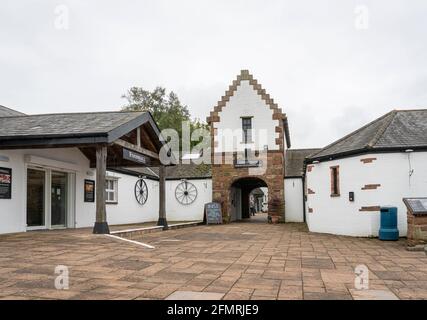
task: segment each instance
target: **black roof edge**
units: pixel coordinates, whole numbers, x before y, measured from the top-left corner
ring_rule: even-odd
[[[289,125],[287,117],[284,120],[283,118],[283,123],[285,131],[285,136],[287,148],[291,148],[291,143],[290,136]]]
[[[306,158],[304,161],[305,164],[313,163],[313,161],[329,161],[338,159],[347,158],[353,156],[366,154],[373,153],[385,153],[404,152],[409,149],[415,150],[413,152],[427,151],[427,146],[398,146],[400,147],[376,148],[364,148],[335,154],[318,157]]]
[[[30,136],[21,138],[12,137],[0,139],[0,148],[8,148],[31,147],[56,146],[74,146],[78,147],[80,145],[91,144],[108,143],[108,139],[106,135],[75,135],[71,136],[69,135],[52,137],[50,136],[40,136],[34,139],[34,136]]]
[[[159,178],[153,175],[149,175],[140,173],[135,171],[130,170],[121,168],[112,168],[108,167],[107,170],[108,171],[114,172],[136,177],[143,176],[147,178],[148,179],[158,181],[159,179]]]
[[[140,172],[132,171],[131,169],[117,168],[109,168],[108,166],[107,171],[110,171],[128,175],[137,177],[141,176],[145,176],[148,179],[156,181],[159,181],[159,178],[157,176],[139,173]],[[170,181],[179,181],[184,179],[187,180],[208,180],[213,178],[211,177],[181,177],[183,178],[170,177],[169,179],[167,176],[165,180]]]
[[[177,181],[184,180],[184,179],[187,180],[207,180],[212,179],[212,177],[208,177],[204,176],[206,177],[183,177],[179,178],[175,177],[169,177],[171,178],[166,177],[166,180],[174,181],[173,180]]]

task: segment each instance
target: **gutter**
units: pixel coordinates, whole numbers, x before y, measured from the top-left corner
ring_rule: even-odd
[[[404,152],[408,149],[414,150],[414,152],[418,152],[427,151],[427,146],[400,146],[402,147],[382,148],[371,148],[367,147],[360,149],[353,150],[345,152],[322,156],[318,157],[306,158],[304,161],[304,165],[310,164],[316,161],[328,161],[345,158],[353,156],[366,154],[373,153],[389,153]]]

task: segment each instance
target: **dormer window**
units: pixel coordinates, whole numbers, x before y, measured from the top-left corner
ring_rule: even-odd
[[[243,138],[243,143],[252,143],[252,117],[242,117],[242,131],[243,135],[242,140]]]

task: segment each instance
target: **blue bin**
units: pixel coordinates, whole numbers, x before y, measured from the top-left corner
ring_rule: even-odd
[[[381,207],[381,217],[379,235],[379,240],[391,241],[395,241],[399,239],[399,231],[397,227],[398,220],[397,217],[397,207]]]

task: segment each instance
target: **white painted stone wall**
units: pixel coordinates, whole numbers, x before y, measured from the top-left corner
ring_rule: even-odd
[[[187,181],[194,184],[198,191],[198,195],[195,201],[189,205],[184,205],[178,202],[175,196],[175,188],[183,181],[179,180],[166,180],[166,212],[168,221],[196,221],[203,220],[204,208],[205,204],[212,201],[212,179],[192,179]]]
[[[215,152],[232,152],[238,150],[243,150],[245,145],[242,142],[242,133],[238,131],[242,129],[242,122],[241,117],[252,116],[253,139],[255,140],[255,146],[250,148],[253,150],[263,150],[264,145],[268,145],[269,150],[278,150],[279,146],[275,144],[275,139],[279,137],[279,133],[275,133],[275,127],[279,125],[279,120],[272,120],[273,112],[257,93],[249,83],[249,81],[241,81],[241,85],[237,87],[237,91],[233,95],[219,114],[220,122],[215,122],[213,127],[218,129],[218,135],[216,139],[218,142],[218,147],[215,148]],[[237,130],[237,134],[234,142],[230,138],[229,131],[223,130]],[[261,132],[264,133],[263,138],[259,138]]]
[[[303,187],[302,178],[288,178],[284,180],[285,188],[285,222],[304,222],[303,194]]]
[[[307,172],[307,187],[313,190],[315,194],[308,194],[307,211],[307,221],[310,231],[353,236],[377,236],[380,223],[380,212],[360,212],[359,209],[363,206],[390,205],[398,207],[398,226],[401,236],[406,236],[407,231],[406,208],[402,201],[402,197],[427,197],[427,152],[414,152],[412,153],[394,153],[370,154],[323,162],[315,164],[311,172]],[[330,197],[330,166],[339,165],[340,183],[340,197]],[[382,184],[377,190],[360,190],[365,184]],[[365,164],[359,160],[371,157],[378,158],[371,163]],[[355,191],[355,202],[349,202],[349,191]],[[414,170],[412,176],[409,177],[410,167]],[[313,208],[313,213],[308,213],[308,208]],[[407,157],[410,156],[410,164]]]

